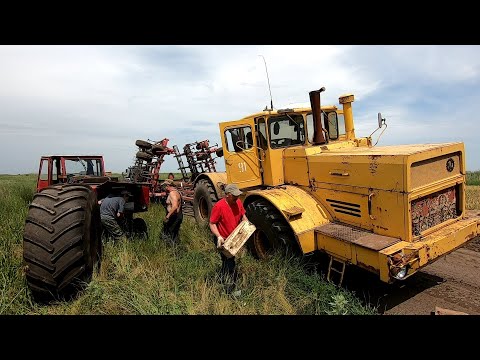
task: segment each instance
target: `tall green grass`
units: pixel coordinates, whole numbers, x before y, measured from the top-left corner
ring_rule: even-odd
[[[105,244],[101,269],[76,299],[68,302],[56,302],[46,306],[33,302],[22,268],[22,238],[25,218],[35,190],[36,175],[0,175],[0,314],[239,314],[378,314],[373,306],[365,306],[354,294],[325,281],[321,274],[307,269],[301,259],[277,256],[269,261],[258,261],[245,252],[236,260],[241,274],[239,288],[243,291],[237,296],[227,294],[218,280],[218,272],[221,264],[220,257],[211,242],[209,230],[198,226],[191,218],[185,217],[180,231],[181,243],[173,248],[159,239],[164,211],[161,205],[152,204],[149,211],[138,215],[146,220],[149,230],[149,238],[145,241],[136,239],[125,242]]]
[[[145,242],[137,239],[126,242],[105,244],[101,269],[75,300],[68,302],[58,302],[45,306],[33,302],[27,286],[22,267],[22,235],[29,204],[35,191],[36,175],[0,175],[0,314],[239,314],[377,314],[377,308],[363,304],[355,294],[326,282],[322,274],[312,270],[302,259],[277,256],[268,261],[257,261],[245,252],[237,260],[241,275],[239,287],[243,292],[238,296],[227,295],[217,279],[221,261],[210,240],[209,230],[198,226],[191,218],[185,218],[181,228],[181,243],[175,247],[167,246],[160,238],[164,210],[160,205],[152,204],[149,211],[138,215],[146,220],[149,230],[149,237]],[[467,186],[467,208],[480,209],[478,186]]]

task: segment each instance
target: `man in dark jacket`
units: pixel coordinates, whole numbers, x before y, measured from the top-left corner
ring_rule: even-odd
[[[123,218],[124,208],[125,204],[128,200],[131,195],[131,193],[126,190],[121,191],[121,196],[115,195],[110,195],[105,198],[101,201],[100,211],[101,221],[103,227],[109,234],[116,241],[126,239],[126,235],[121,228],[118,221]]]

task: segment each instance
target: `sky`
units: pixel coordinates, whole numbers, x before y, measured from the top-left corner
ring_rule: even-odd
[[[218,122],[236,120],[270,106],[270,91],[274,108],[309,106],[308,92],[325,86],[321,101],[323,105],[338,105],[338,96],[348,93],[354,93],[353,112],[357,137],[369,136],[377,127],[377,113],[381,112],[388,125],[376,146],[405,144],[455,142],[465,142],[467,171],[480,171],[480,122],[476,111],[480,101],[480,46],[472,45],[341,45],[191,45],[93,45],[51,45],[0,46],[0,174],[37,173],[41,155],[103,155],[107,171],[119,173],[134,164],[137,139],[161,140],[168,137],[170,147],[207,139],[221,147]],[[178,172],[178,164],[174,156],[166,156],[161,172]],[[223,157],[217,160],[217,170],[225,171]],[[380,131],[372,135],[375,143]]]

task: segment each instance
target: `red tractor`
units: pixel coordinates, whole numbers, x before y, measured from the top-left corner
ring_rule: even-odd
[[[37,191],[29,207],[23,235],[23,256],[27,283],[35,299],[41,301],[62,298],[68,298],[74,295],[87,283],[91,280],[94,268],[100,268],[102,251],[100,211],[99,201],[110,194],[119,195],[122,190],[128,190],[132,195],[132,201],[126,203],[124,221],[122,225],[127,235],[147,236],[147,226],[142,218],[133,218],[133,213],[147,211],[149,204],[149,189],[148,185],[131,182],[122,182],[106,173],[102,156],[43,156],[40,161],[40,165],[37,182]]]

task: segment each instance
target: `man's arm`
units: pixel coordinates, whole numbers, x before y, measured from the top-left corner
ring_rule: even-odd
[[[209,222],[211,223],[209,223],[211,232],[217,237],[217,238],[221,236],[218,230],[217,224]]]
[[[225,241],[225,239],[219,233],[217,225],[214,223],[210,222],[209,224],[211,232],[216,236],[217,240],[217,248],[220,248],[223,244]]]
[[[122,197],[119,203],[119,209],[117,211],[117,217],[120,218],[123,216],[125,203],[124,197],[123,199]]]

